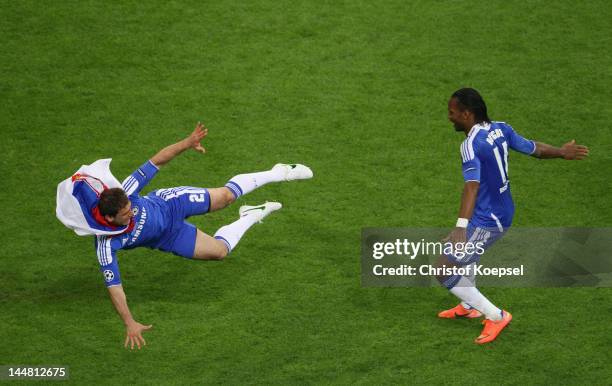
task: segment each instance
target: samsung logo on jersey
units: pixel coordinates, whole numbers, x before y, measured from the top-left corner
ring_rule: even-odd
[[[146,208],[142,208],[141,216],[139,220],[136,225],[136,229],[133,236],[130,241],[130,244],[135,242],[140,235],[144,226],[147,216]]]
[[[504,137],[502,132],[501,129],[496,129],[494,130],[489,132],[488,136],[486,141],[491,145],[493,145],[494,141],[499,138],[502,137]]]

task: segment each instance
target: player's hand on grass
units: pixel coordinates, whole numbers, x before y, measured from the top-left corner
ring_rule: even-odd
[[[589,153],[588,147],[581,145],[576,145],[574,139],[561,147],[562,154],[564,159],[569,160],[581,160],[587,157]]]
[[[133,351],[135,344],[140,350],[142,346],[146,345],[146,342],[142,335],[143,332],[148,330],[152,328],[152,325],[146,326],[134,321],[127,325],[126,330],[126,337],[124,345],[126,349],[130,343],[130,350],[131,348]]]
[[[188,147],[205,154],[205,148],[201,145],[201,141],[207,136],[208,130],[200,121],[192,133],[186,140]]]

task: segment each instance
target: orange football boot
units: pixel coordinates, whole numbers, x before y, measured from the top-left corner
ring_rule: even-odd
[[[438,315],[438,317],[443,318],[462,318],[460,317],[467,318],[478,318],[482,316],[482,313],[477,310],[473,308],[467,309],[460,304],[448,310],[441,311]]]
[[[482,322],[485,326],[481,334],[476,338],[475,343],[482,344],[490,342],[496,339],[503,329],[509,324],[512,319],[512,315],[504,309],[502,319],[498,321],[494,321],[489,319],[486,319]]]

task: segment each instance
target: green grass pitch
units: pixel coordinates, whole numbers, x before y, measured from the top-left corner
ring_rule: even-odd
[[[299,383],[380,384],[384,383],[603,384],[611,382],[611,289],[484,289],[485,296],[514,313],[514,323],[493,343],[483,348],[472,343],[482,327],[475,321],[438,321],[435,313],[457,301],[443,289],[360,288],[360,231],[362,227],[449,226],[455,222],[462,183],[458,146],[462,139],[447,120],[446,101],[455,88],[470,86],[481,90],[493,119],[507,121],[524,136],[559,145],[572,138],[591,147],[591,158],[583,162],[541,161],[512,154],[510,165],[516,207],[515,226],[612,226],[610,198],[612,169],[612,50],[611,2],[393,1],[191,1],[0,1],[0,180],[3,186],[0,196],[0,364],[70,365],[70,381],[77,384],[182,383],[278,384]],[[54,217],[56,185],[83,164],[112,156],[114,174],[121,179],[162,147],[183,138],[201,118],[210,129],[206,155],[188,152],[164,168],[146,190],[179,185],[218,187],[234,174],[269,168],[277,162],[302,162],[316,172],[312,181],[265,186],[225,210],[192,220],[208,234],[236,218],[239,204],[279,200],[285,207],[249,232],[225,262],[196,262],[141,248],[118,255],[128,301],[137,321],[153,324],[144,351],[123,350],[124,327],[113,309],[99,272],[92,239],[77,237]]]

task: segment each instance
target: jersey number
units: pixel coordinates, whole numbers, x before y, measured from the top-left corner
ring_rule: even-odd
[[[503,193],[508,187],[508,149],[507,142],[502,142],[503,154],[503,161],[498,147],[494,147],[493,151],[495,156],[500,173],[502,182],[502,186],[499,190],[500,193]]]
[[[190,194],[189,197],[189,201],[192,202],[200,202],[200,203],[205,201],[205,194]]]

